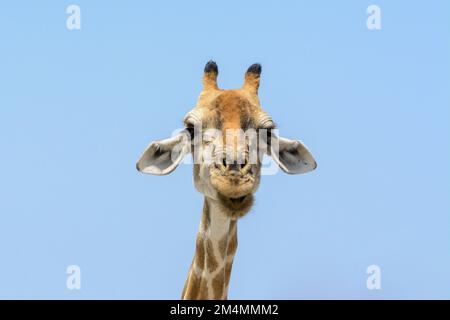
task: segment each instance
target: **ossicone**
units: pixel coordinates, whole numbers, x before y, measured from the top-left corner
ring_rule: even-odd
[[[218,89],[217,82],[218,68],[216,62],[212,60],[211,60],[206,63],[206,64],[204,68],[203,83],[204,90],[214,89]]]
[[[260,81],[260,76],[262,71],[262,67],[259,63],[255,63],[250,66],[247,70],[245,74],[245,79],[243,87],[243,89],[255,94],[259,93],[258,92]]]

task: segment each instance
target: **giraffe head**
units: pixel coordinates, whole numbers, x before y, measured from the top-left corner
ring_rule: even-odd
[[[186,154],[191,153],[194,161],[194,181],[196,189],[206,196],[213,199],[236,219],[248,212],[253,202],[253,195],[260,183],[262,155],[269,154],[282,170],[290,174],[304,173],[316,169],[316,163],[310,152],[300,141],[283,138],[276,134],[276,126],[272,119],[262,108],[258,97],[261,69],[260,64],[254,64],[247,69],[243,86],[239,89],[229,90],[219,89],[217,83],[218,69],[215,62],[211,61],[205,65],[203,80],[203,89],[194,108],[185,115],[183,130],[171,138],[151,143],[137,162],[137,169],[144,173],[163,175],[170,173],[179,165]]]

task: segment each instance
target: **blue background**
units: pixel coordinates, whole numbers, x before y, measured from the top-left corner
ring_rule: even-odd
[[[233,299],[300,298],[349,299],[450,298],[450,27],[450,2],[446,1],[374,1],[163,1],[112,2],[108,1],[76,1],[81,9],[81,30],[69,31],[66,27],[68,1],[1,1],[0,10],[0,298],[128,298],[177,299],[180,295],[194,251],[194,242],[202,207],[202,196],[193,189],[191,166],[183,165],[168,177],[143,176],[134,169],[136,160],[150,141],[170,136],[194,104],[201,89],[202,68],[208,59],[217,60],[220,70],[219,85],[224,88],[240,87],[246,67],[257,61],[263,65],[260,95],[263,107],[273,116],[284,136],[302,139],[315,155],[319,166],[315,172],[300,176],[276,175],[263,177],[253,211],[239,222],[239,245],[228,296]],[[366,28],[366,8],[373,3],[381,7],[382,29],[374,32]],[[81,290],[66,289],[66,268],[73,263],[82,267]],[[382,274],[382,290],[366,289],[366,267],[379,264]]]

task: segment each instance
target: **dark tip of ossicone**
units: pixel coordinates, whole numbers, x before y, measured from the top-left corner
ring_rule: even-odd
[[[218,73],[218,67],[215,61],[211,60],[206,63],[204,70],[205,73],[209,73],[211,72]]]
[[[262,68],[261,64],[257,63],[256,63],[254,64],[253,64],[248,68],[247,73],[252,73],[256,75],[260,75],[262,70]]]

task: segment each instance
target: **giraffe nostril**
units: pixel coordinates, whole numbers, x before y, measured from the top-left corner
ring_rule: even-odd
[[[235,172],[239,171],[240,165],[236,162],[238,161],[234,161],[226,167],[229,169],[227,170],[232,171],[237,171]]]

